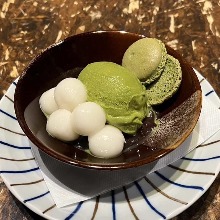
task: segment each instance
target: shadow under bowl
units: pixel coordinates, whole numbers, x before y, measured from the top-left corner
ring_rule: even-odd
[[[75,166],[94,169],[113,170],[129,168],[141,166],[157,160],[166,155],[178,147],[189,136],[196,124],[200,114],[202,98],[200,84],[192,67],[174,50],[167,46],[167,53],[179,60],[182,69],[183,77],[179,90],[173,97],[161,105],[157,106],[154,110],[158,113],[159,126],[152,131],[155,125],[153,118],[146,118],[135,136],[126,136],[126,144],[124,150],[120,156],[110,159],[101,159],[93,156],[83,149],[88,147],[86,138],[81,138],[75,142],[65,143],[51,137],[46,131],[46,119],[40,109],[38,101],[43,92],[57,85],[63,79],[67,77],[78,77],[79,73],[87,64],[98,61],[109,61],[121,64],[122,58],[125,51],[131,44],[144,36],[132,33],[121,31],[98,31],[96,32],[90,32],[72,36],[60,42],[49,47],[34,59],[24,71],[17,84],[15,92],[15,110],[18,121],[24,132],[33,144],[49,155],[61,161]]]

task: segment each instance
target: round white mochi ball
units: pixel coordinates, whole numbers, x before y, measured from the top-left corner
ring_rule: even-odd
[[[54,97],[57,104],[59,108],[64,109],[71,111],[79,104],[85,102],[87,98],[87,92],[85,87],[83,83],[79,80],[75,78],[66,78],[60,82],[55,88]]]
[[[71,122],[70,117],[71,119],[71,112],[65,109],[59,109],[57,110],[51,114],[47,121],[46,128],[47,132],[53,137],[58,139],[62,141],[71,141],[76,140],[79,136],[78,134],[74,132]]]
[[[54,92],[55,88],[52,88],[48,90],[42,94],[39,100],[39,104],[42,111],[47,117],[51,114],[58,109],[58,107],[55,101],[54,96]]]
[[[75,132],[83,136],[88,136],[100,130],[105,126],[106,120],[106,116],[104,111],[102,107],[99,105],[93,102],[85,102],[80,104],[73,110],[71,118],[73,128]]]
[[[112,158],[117,156],[122,152],[124,145],[125,139],[121,131],[117,128],[113,126],[109,125],[105,125],[105,127],[95,134],[88,137],[89,144],[89,148],[92,154],[98,157],[103,158]]]

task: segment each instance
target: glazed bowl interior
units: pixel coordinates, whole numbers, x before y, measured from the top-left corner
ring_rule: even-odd
[[[166,155],[175,149],[189,136],[196,124],[201,110],[201,88],[195,73],[190,65],[175,51],[167,46],[168,53],[179,60],[183,74],[183,78],[178,92],[170,99],[161,105],[155,108],[159,122],[155,132],[155,124],[153,118],[146,118],[135,136],[126,136],[126,142],[124,150],[120,156],[110,159],[103,159],[94,157],[87,150],[87,141],[86,137],[81,138],[75,142],[65,143],[53,138],[46,133],[46,118],[41,111],[38,102],[42,93],[51,88],[56,86],[61,80],[67,77],[77,77],[81,70],[88,64],[97,61],[109,61],[121,64],[123,55],[127,48],[134,42],[143,37],[143,36],[131,33],[116,31],[99,31],[93,32],[85,33],[69,37],[63,41],[49,47],[34,59],[24,71],[17,84],[15,94],[15,110],[18,121],[21,127],[29,139],[40,149],[52,157],[66,163],[85,168],[102,169],[120,169],[141,166],[157,160]]]

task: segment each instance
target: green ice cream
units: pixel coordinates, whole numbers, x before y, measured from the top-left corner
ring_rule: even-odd
[[[135,134],[138,128],[142,125],[142,121],[148,114],[148,108],[147,103],[146,90],[137,77],[131,72],[127,69],[117,64],[110,62],[96,62],[88,65],[82,70],[78,78],[83,82],[87,89],[88,101],[96,102],[98,104],[105,110],[108,123],[118,128],[125,133],[131,134]]]

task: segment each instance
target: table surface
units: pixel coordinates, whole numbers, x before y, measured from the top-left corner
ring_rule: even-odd
[[[2,97],[14,79],[20,75],[27,64],[38,54],[48,46],[71,35],[89,31],[102,30],[123,30],[133,32],[160,39],[168,45],[175,49],[212,84],[218,95],[220,95],[220,4],[220,0],[179,0],[175,1],[169,0],[137,0],[123,1],[113,0],[109,1],[99,0],[43,0],[39,1],[25,0],[0,0],[0,97]],[[220,219],[220,178],[219,174],[215,181],[204,195],[188,209],[171,220],[190,219],[215,220]],[[0,178],[0,219],[39,219],[41,218],[21,204],[9,191]]]

